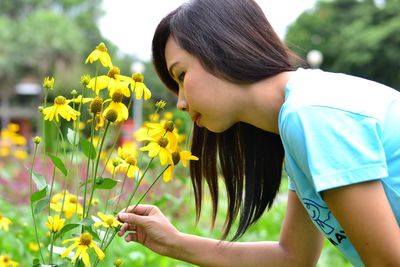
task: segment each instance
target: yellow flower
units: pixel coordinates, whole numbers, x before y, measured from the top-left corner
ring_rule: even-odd
[[[88,62],[92,63],[98,60],[100,60],[100,61],[104,67],[113,67],[111,60],[111,58],[108,53],[106,45],[102,42],[90,53],[85,62],[87,64]]]
[[[45,115],[44,119],[47,120],[52,121],[55,117],[57,122],[59,122],[59,115],[68,121],[72,120],[76,120],[77,116],[80,116],[80,112],[77,111],[68,105],[71,101],[62,96],[57,96],[54,101],[54,105],[43,109],[43,114]]]
[[[71,262],[73,263],[77,260],[75,259],[81,258],[85,266],[86,267],[90,267],[90,263],[89,254],[87,253],[87,249],[92,248],[96,251],[95,252],[100,260],[103,260],[105,256],[104,252],[100,249],[92,239],[92,237],[90,233],[82,233],[79,237],[65,240],[61,243],[65,244],[72,241],[75,242],[67,248],[61,255],[62,258],[66,257],[74,248],[78,248],[77,249],[73,258]]]
[[[0,211],[0,229],[2,229],[7,232],[8,230],[9,232],[9,225],[12,224],[12,221],[9,219],[3,216],[3,215]]]
[[[124,76],[116,76],[119,78],[128,82],[132,91],[136,93],[136,100],[140,100],[142,97],[144,93],[144,100],[147,100],[151,98],[151,92],[144,83],[144,78],[142,74],[140,73],[134,73],[131,78]]]
[[[22,160],[26,159],[28,157],[28,153],[25,150],[21,149],[15,149],[13,152],[13,156],[17,159]]]
[[[64,196],[64,192],[55,194],[52,198],[51,200],[50,207],[51,209],[56,211],[57,212],[61,212],[61,208],[67,219],[71,218],[73,214],[77,214],[81,216],[83,213],[83,209],[76,196],[66,191],[65,194],[64,207],[62,204]]]
[[[54,79],[53,77],[49,78],[51,77],[46,77],[44,78],[43,87],[48,90],[49,90],[53,88],[54,83]]]
[[[48,228],[50,232],[55,233],[60,231],[64,226],[65,219],[60,219],[60,217],[58,214],[53,217],[52,216],[48,216],[48,223],[46,223],[46,227]]]
[[[98,227],[102,226],[106,228],[111,228],[109,227],[115,228],[123,224],[117,220],[116,219],[113,215],[104,214],[100,212],[99,212],[96,214],[100,217],[101,221],[94,224],[94,227]]]
[[[124,159],[120,159],[119,165],[117,166],[116,167],[116,171],[122,173],[126,173],[127,177],[132,178],[136,177],[137,176],[141,176],[141,172],[138,166],[137,167],[137,163],[133,156],[131,156]]]
[[[20,126],[18,124],[14,123],[9,123],[7,126],[8,131],[15,133],[16,133],[20,130]]]
[[[132,156],[137,156],[138,152],[137,151],[137,144],[134,142],[126,142],[128,143],[124,143],[122,146],[118,147],[118,151],[117,149],[118,155],[119,157],[124,160],[128,158],[128,157],[134,155]]]
[[[123,265],[123,260],[119,258],[115,260],[113,264],[115,265],[113,266],[120,267]]]
[[[73,103],[81,104],[79,103],[85,104],[93,101],[93,98],[83,98],[82,95],[79,95],[73,99],[70,100],[70,102],[75,102]]]
[[[149,123],[145,125],[150,129],[147,133],[147,135],[153,138],[157,139],[163,137],[167,137],[170,144],[170,146],[169,146],[171,150],[176,150],[177,148],[178,141],[179,135],[177,130],[175,127],[174,123],[171,121],[162,121],[159,123]],[[146,136],[138,136],[138,141],[141,141],[146,140]]]
[[[109,95],[112,96],[115,91],[115,90],[120,89],[123,94],[127,97],[131,96],[130,95],[130,91],[128,87],[128,82],[120,80],[122,79],[120,78],[125,76],[120,75],[120,69],[116,67],[112,67],[107,74],[108,75],[103,75],[95,77],[91,79],[87,86],[87,88],[89,88],[96,92],[96,95],[98,95],[100,90],[107,88],[108,88],[109,92]]]
[[[0,255],[0,267],[17,267],[20,265],[16,262],[11,260],[12,259],[8,256]]]
[[[35,252],[39,251],[39,245],[35,242],[29,242],[28,247],[29,250],[33,252]]]
[[[165,182],[169,182],[172,178],[173,176],[174,166],[175,166],[180,162],[182,162],[183,166],[186,167],[187,167],[187,161],[190,160],[198,160],[198,157],[192,155],[190,151],[181,151],[179,152],[173,152],[171,156],[172,158],[172,164],[167,168],[163,174],[163,179]]]
[[[123,95],[121,91],[122,90],[116,90],[112,96],[112,99],[110,103],[107,108],[103,111],[103,116],[105,117],[109,110],[113,109],[114,110],[117,112],[117,118],[116,120],[117,122],[127,120],[129,116],[129,112],[127,107],[122,103]]]
[[[161,165],[165,165],[172,162],[171,152],[168,146],[169,145],[169,141],[166,137],[162,137],[158,139],[155,139],[150,137],[146,140],[148,140],[151,142],[146,146],[139,149],[142,151],[148,151],[148,155],[152,158],[157,156],[158,154],[160,161]]]

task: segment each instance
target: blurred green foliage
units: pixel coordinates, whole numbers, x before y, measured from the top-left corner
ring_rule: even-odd
[[[308,52],[315,49],[321,51],[323,55],[323,61],[321,68],[325,70],[350,74],[374,80],[400,90],[399,62],[400,58],[400,0],[386,0],[378,5],[372,0],[320,0],[313,9],[305,12],[289,27],[285,40],[289,47],[296,53],[305,58]]]

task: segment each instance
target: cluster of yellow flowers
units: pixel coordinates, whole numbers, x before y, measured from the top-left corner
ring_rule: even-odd
[[[42,140],[46,141],[46,136],[34,138],[35,147],[30,177],[31,209],[41,261],[37,259],[37,263],[54,265],[53,254],[58,254],[63,258],[69,257],[72,263],[82,262],[86,267],[95,266],[107,256],[105,252],[121,225],[115,218],[124,189],[126,178],[133,178],[134,188],[129,194],[125,207],[130,205],[153,160],[158,157],[160,164],[163,168],[144,194],[136,202],[137,206],[161,175],[166,183],[172,179],[174,169],[180,161],[185,168],[190,160],[199,160],[191,152],[183,149],[184,136],[179,134],[172,116],[166,112],[163,119],[159,120],[158,112],[164,108],[166,104],[163,100],[156,103],[156,111],[146,123],[133,135],[137,139],[114,149],[119,136],[113,136],[114,144],[103,149],[109,127],[123,122],[128,119],[131,98],[147,100],[151,98],[151,93],[144,83],[144,76],[140,73],[135,73],[130,77],[121,75],[120,69],[113,64],[104,43],[100,43],[86,59],[86,63],[99,63],[108,70],[106,75],[98,75],[98,67],[94,78],[84,74],[81,78],[81,84],[94,92],[95,96],[90,98],[73,90],[71,100],[61,95],[56,96],[52,105],[47,106],[47,95],[49,90],[53,90],[55,79],[50,77],[44,78],[43,86],[46,90],[44,105],[39,108],[45,120],[53,122],[60,128],[61,119],[73,122],[73,129],[68,129],[68,140],[72,148],[70,153],[82,153],[87,157],[86,178],[77,177],[76,193],[72,194],[67,188],[69,169],[58,154],[49,154],[55,169],[57,169],[67,178],[63,190],[53,194],[54,173],[50,187],[46,181],[39,183],[40,177],[33,169],[37,149]],[[46,226],[49,231],[49,260],[47,263],[43,254],[36,223],[36,216],[48,206],[48,216]],[[79,125],[83,110],[82,105],[89,103],[88,111],[91,116],[91,134],[89,138],[83,138]],[[110,189],[109,197],[105,203],[105,212],[98,210],[95,217],[91,209],[97,203],[94,194],[97,189]],[[98,170],[101,162],[112,175],[112,178],[102,178],[103,174]],[[139,153],[147,152],[150,158],[145,169]],[[124,174],[119,192],[110,190],[117,186],[121,180],[117,179],[116,174]],[[32,181],[36,183],[38,191],[33,192]],[[74,233],[72,238],[62,239],[70,232]],[[123,261],[115,261],[114,265],[121,266]],[[130,98],[127,107],[123,98]],[[110,202],[115,206],[108,212]],[[118,154],[110,161],[114,152]],[[91,255],[95,262],[91,265]],[[145,143],[143,147],[138,148],[141,143]],[[103,100],[104,94],[109,97]],[[56,247],[57,242],[62,246]],[[60,130],[60,137],[63,138]],[[63,246],[72,243],[67,247]]]
[[[0,158],[5,158],[11,156],[17,159],[22,160],[26,159],[28,155],[26,148],[26,144],[27,142],[24,136],[23,136],[18,133],[20,129],[19,125],[14,123],[9,123],[7,127],[0,131]]]

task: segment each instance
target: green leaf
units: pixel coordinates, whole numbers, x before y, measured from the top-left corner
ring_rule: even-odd
[[[55,166],[62,172],[64,176],[67,176],[68,172],[64,164],[60,158],[55,155],[49,153],[48,155],[52,161]]]
[[[37,267],[41,266],[39,259],[36,258],[33,260],[32,267]]]
[[[34,213],[37,214],[41,212],[48,207],[49,207],[50,198],[48,196],[38,201],[37,202],[34,207]]]
[[[82,224],[76,223],[72,223],[68,224],[65,224],[63,228],[57,233],[55,234],[54,238],[57,239],[62,235],[63,235],[68,232],[72,230],[81,225]]]
[[[79,143],[79,133],[69,128],[67,130],[67,138],[70,144],[74,145],[78,145]]]
[[[98,189],[111,189],[115,187],[117,183],[117,181],[110,178],[103,178],[99,177],[96,179],[95,188]]]
[[[96,158],[96,152],[95,148],[92,143],[84,138],[82,138],[79,140],[80,146],[81,144],[82,151],[86,157],[87,157],[93,160]]]
[[[48,186],[47,182],[44,177],[40,174],[36,172],[33,172],[32,174],[32,178],[35,184],[38,189],[38,190],[42,190],[44,188]]]
[[[31,196],[31,202],[34,203],[42,199],[47,196],[46,195],[47,187],[43,188],[42,190],[34,192]]]

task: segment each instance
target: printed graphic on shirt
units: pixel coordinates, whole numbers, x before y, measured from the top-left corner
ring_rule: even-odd
[[[302,201],[310,217],[314,223],[319,229],[328,239],[333,245],[338,246],[345,239],[347,239],[347,237],[342,229],[336,229],[337,224],[336,224],[332,214],[330,210],[326,207],[317,203],[312,200],[307,198],[303,198]]]

